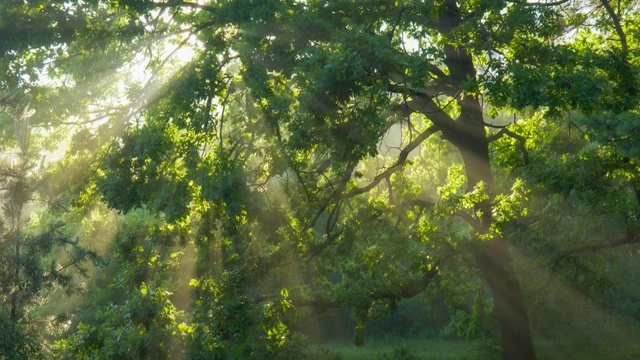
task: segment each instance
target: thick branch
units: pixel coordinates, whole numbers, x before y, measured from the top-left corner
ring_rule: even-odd
[[[363,187],[355,189],[347,193],[342,195],[342,198],[349,198],[368,192],[380,183],[384,179],[393,173],[401,170],[408,157],[409,154],[431,135],[440,129],[436,126],[431,126],[419,135],[412,141],[401,151],[395,164],[378,175],[367,185]]]
[[[342,178],[336,185],[334,190],[331,195],[325,198],[318,208],[314,217],[310,221],[305,224],[305,229],[308,229],[314,227],[322,214],[333,201],[339,201],[342,194],[355,168],[356,162],[348,166]]]
[[[512,123],[502,124],[504,125],[498,125],[490,123],[486,123],[485,121],[484,125],[491,128],[496,129],[501,129],[509,127]]]
[[[436,78],[430,81],[424,86],[419,86],[417,87],[413,84],[409,83],[405,75],[395,72],[390,74],[390,78],[393,82],[388,88],[390,92],[410,95],[417,94],[431,98],[441,95],[446,95],[452,97],[458,97],[460,93],[451,83],[448,77],[435,72]]]
[[[626,37],[624,32],[621,26],[619,17],[618,16],[610,5],[609,1],[605,0],[600,0],[601,4],[603,5],[612,21],[615,29],[620,39],[621,43],[622,49],[625,53],[628,51],[628,47]]]
[[[432,266],[432,270],[426,272],[422,278],[418,280],[410,281],[406,283],[402,283],[399,288],[397,293],[396,298],[401,298],[408,299],[416,296],[426,289],[428,286],[438,274],[437,266]],[[381,294],[385,297],[391,297],[390,294]]]
[[[337,239],[338,239],[343,232],[343,228],[336,232],[333,231],[338,221],[339,215],[339,203],[336,203],[333,208],[329,214],[326,225],[325,230],[326,240],[322,243],[318,245],[311,248],[308,254],[308,260],[310,260],[321,253],[325,249],[329,246]]]
[[[408,103],[409,108],[413,110],[421,113],[427,117],[430,121],[442,131],[445,137],[450,137],[458,133],[462,132],[461,126],[454,121],[448,114],[429,97],[419,94],[412,94],[412,98]]]
[[[551,284],[556,274],[561,262],[565,260],[575,259],[578,254],[589,252],[594,252],[602,250],[615,248],[621,246],[640,243],[640,240],[638,236],[631,228],[627,228],[627,232],[625,237],[617,240],[609,241],[603,241],[597,244],[576,248],[564,251],[561,255],[557,256],[550,262],[551,268],[551,273],[546,283],[539,289],[536,292],[542,291]]]
[[[604,241],[600,243],[572,249],[565,252],[554,260],[553,263],[557,264],[562,260],[573,256],[582,253],[588,252],[592,252],[619,247],[625,245],[640,243],[640,240],[636,233],[631,229],[627,229],[627,233],[625,237],[617,240],[609,241]]]
[[[312,259],[321,253],[328,247],[333,244],[334,241],[339,238],[342,233],[343,233],[343,228],[338,231],[333,233],[327,234],[327,237],[325,241],[313,247],[309,250],[307,260],[311,260]]]

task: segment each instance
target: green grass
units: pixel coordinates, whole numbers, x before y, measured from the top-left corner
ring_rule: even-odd
[[[364,347],[357,347],[352,344],[339,342],[328,343],[322,346],[335,354],[339,355],[341,360],[382,360],[409,359],[400,357],[393,357],[394,351],[404,349],[416,359],[425,360],[459,360],[463,359],[470,360],[480,359],[487,360],[495,358],[487,354],[488,345],[482,346],[480,342],[466,341],[444,340],[435,339],[431,340],[393,338],[376,341],[369,339]],[[604,358],[611,359],[631,359],[636,357],[629,357],[628,352],[624,351],[619,352],[614,349],[607,351],[597,350],[593,347],[583,344],[568,342],[558,342],[546,340],[535,341],[536,350],[539,360],[599,360]]]
[[[352,344],[338,343],[329,343],[324,346],[332,352],[340,355],[343,360],[361,360],[386,359],[385,355],[390,357],[396,349],[404,348],[419,359],[437,360],[460,359],[467,357],[470,352],[474,349],[475,344],[471,342],[458,341],[438,340],[404,339],[392,339],[381,341],[368,340],[366,346],[362,347],[357,347]]]
[[[597,344],[574,341],[561,341],[539,340],[534,342],[539,360],[597,360],[606,359],[615,360],[638,359],[639,351],[638,347],[634,344],[622,345],[619,344],[615,345],[611,344],[608,348],[603,348],[604,344]]]

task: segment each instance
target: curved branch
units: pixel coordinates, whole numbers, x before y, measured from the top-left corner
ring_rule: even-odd
[[[529,157],[528,152],[525,145],[527,140],[522,136],[513,132],[506,128],[503,128],[495,134],[487,137],[488,142],[494,141],[506,135],[518,141],[518,147],[523,154],[524,165],[527,166],[529,163]]]
[[[431,135],[440,130],[437,126],[431,126],[419,135],[412,141],[401,151],[395,164],[376,176],[370,183],[363,187],[352,190],[347,193],[342,195],[343,200],[344,199],[350,198],[367,192],[377,186],[380,182],[393,173],[401,170],[407,159],[409,154]]]
[[[341,195],[346,187],[348,182],[349,181],[357,163],[353,163],[348,165],[342,177],[339,181],[335,186],[335,190],[331,194],[331,195],[325,198],[319,206],[317,211],[312,219],[311,219],[305,223],[305,229],[309,229],[315,226],[317,222],[322,214],[333,201],[337,202],[341,199]]]
[[[343,233],[343,229],[338,230],[337,232],[333,232],[338,222],[340,210],[339,203],[338,201],[333,207],[329,214],[326,224],[325,229],[325,233],[328,239],[310,252],[309,259],[319,254],[323,250],[336,240]]]
[[[393,93],[414,95],[412,94],[418,94],[432,98],[441,95],[445,95],[456,98],[460,95],[460,91],[455,88],[447,75],[441,75],[442,71],[435,66],[431,73],[436,77],[425,86],[416,87],[407,81],[406,75],[396,72],[390,73],[390,79],[393,83],[389,85],[388,90]]]
[[[412,298],[423,292],[433,280],[439,273],[437,264],[433,264],[432,269],[433,270],[429,270],[419,279],[400,284],[395,299],[402,298],[407,299]],[[393,300],[392,294],[382,294],[381,298],[382,297],[392,298]]]
[[[640,243],[640,239],[638,235],[631,229],[627,227],[626,236],[620,239],[609,241],[603,241],[597,244],[580,247],[565,251],[562,255],[559,256],[554,259],[553,263],[556,264],[562,260],[573,256],[577,254],[588,252],[594,252],[606,249],[614,248],[626,245]]]
[[[411,94],[411,99],[407,104],[409,108],[422,114],[428,118],[434,125],[438,127],[445,137],[450,137],[460,133],[464,132],[460,124],[455,122],[448,114],[429,97],[419,94]]]
[[[571,249],[565,251],[561,254],[555,257],[549,264],[551,267],[551,272],[548,279],[543,286],[535,291],[536,293],[544,290],[551,284],[555,277],[562,261],[576,261],[579,254],[589,252],[595,252],[603,250],[615,248],[626,245],[636,244],[640,243],[640,236],[630,228],[627,228],[626,237],[610,241],[603,241],[599,243]]]
[[[605,0],[600,0],[601,4],[603,5],[612,21],[615,29],[620,39],[623,52],[628,53],[628,47],[626,37],[624,32],[621,26],[620,20],[618,16],[610,5],[609,1]]]
[[[511,124],[512,123],[508,123],[503,125],[497,125],[490,123],[484,122],[484,125],[491,128],[497,129],[501,129],[509,127]]]

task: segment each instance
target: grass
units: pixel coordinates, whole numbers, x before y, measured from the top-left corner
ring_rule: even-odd
[[[618,346],[612,345],[606,348],[602,348],[603,344],[588,344],[583,341],[568,341],[562,342],[546,340],[535,341],[536,352],[540,360],[599,360],[604,359],[617,360],[636,359],[638,354],[631,344],[627,346]]]
[[[433,340],[391,338],[377,341],[370,338],[364,347],[357,347],[352,344],[343,342],[334,342],[328,343],[322,346],[335,354],[339,355],[342,360],[396,360],[412,359],[427,360],[457,360],[461,359],[472,360],[479,359],[488,360],[496,357],[489,355],[490,351],[486,351],[489,345],[471,341],[433,339]],[[596,351],[593,347],[569,342],[557,342],[546,340],[539,340],[534,342],[539,360],[599,360],[604,358],[611,359],[632,359],[624,355],[613,353],[606,355],[601,351]],[[403,349],[407,357],[397,356],[399,349]]]
[[[475,346],[473,342],[445,340],[399,339],[386,339],[382,341],[369,340],[365,347],[357,347],[352,344],[336,342],[325,344],[325,347],[332,352],[340,355],[343,360],[355,360],[390,359],[394,351],[401,348],[408,350],[408,352],[419,359],[438,360],[461,359],[468,356]]]

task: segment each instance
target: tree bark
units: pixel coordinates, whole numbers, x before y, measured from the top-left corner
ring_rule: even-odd
[[[536,359],[528,317],[520,284],[515,274],[507,242],[501,238],[497,238],[488,242],[485,247],[474,255],[476,264],[485,277],[490,288],[494,302],[494,306],[501,334],[504,360],[532,360]]]

